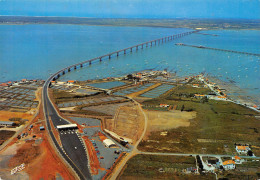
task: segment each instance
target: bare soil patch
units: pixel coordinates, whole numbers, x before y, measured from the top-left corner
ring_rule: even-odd
[[[196,116],[196,112],[183,112],[176,110],[174,111],[147,111],[145,112],[148,118],[148,132],[157,131],[167,130],[176,128],[181,127],[186,127],[190,126],[190,121],[188,120],[195,118]]]
[[[30,120],[33,116],[34,115],[20,112],[1,111],[0,112],[0,117],[1,121],[9,121],[10,118],[19,118],[26,119]]]
[[[134,143],[140,136],[143,130],[144,124],[144,118],[142,114],[137,106],[133,104],[134,105],[122,106],[117,110],[117,111],[114,117],[114,119],[106,119],[105,125],[105,129],[107,129],[113,132],[114,132],[120,136],[126,137],[133,140]]]

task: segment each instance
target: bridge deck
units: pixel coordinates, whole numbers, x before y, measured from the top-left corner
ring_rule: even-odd
[[[75,64],[72,65],[62,69],[54,74],[53,73],[53,77],[57,77],[56,76],[61,74],[62,72],[64,76],[66,70],[70,71],[73,67],[75,70],[77,66],[78,66],[82,67],[84,63],[85,64],[90,64],[94,61],[98,60],[101,61],[103,57],[104,58],[107,57],[110,59],[112,55],[116,54],[118,56],[120,52],[124,52],[125,55],[126,51],[130,49],[130,50],[134,48],[138,49],[138,47],[142,47],[143,46],[148,47],[150,43],[150,46],[154,45],[152,44],[156,45],[156,43],[164,42],[173,40],[177,38],[178,38],[194,33],[199,32],[197,31],[191,31],[187,32],[175,35],[169,36],[168,36],[161,38],[150,41],[149,41],[142,43],[129,47],[116,51],[110,53],[97,57],[91,59]]]

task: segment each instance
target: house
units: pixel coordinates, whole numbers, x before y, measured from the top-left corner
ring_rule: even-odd
[[[237,147],[236,145],[236,151],[240,154],[247,154],[249,150],[252,150],[248,147],[250,146],[242,146],[238,145]]]
[[[236,164],[242,164],[243,161],[244,163],[244,159],[242,159],[238,156],[234,156],[232,159],[234,160]]]
[[[228,161],[224,161],[223,163],[223,167],[226,171],[227,170],[235,169],[235,161],[231,160],[226,160]]]
[[[160,107],[165,107],[166,108],[170,106],[167,104],[160,104]]]
[[[204,97],[206,95],[197,94],[193,95],[197,98],[197,97],[200,98]]]
[[[217,96],[217,99],[220,100],[226,100],[228,99],[224,96]]]
[[[1,85],[0,83],[0,86],[7,87],[11,86],[10,85],[6,83],[2,83]]]
[[[72,85],[76,82],[73,80],[68,80],[67,83],[68,85]]]
[[[55,82],[58,84],[56,85],[64,85],[65,83],[66,82],[59,81]]]

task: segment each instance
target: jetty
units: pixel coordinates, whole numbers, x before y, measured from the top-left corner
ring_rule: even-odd
[[[220,36],[215,34],[210,34],[204,33],[196,32],[196,34],[206,35],[213,36]]]
[[[200,45],[190,45],[182,43],[177,43],[174,45],[182,46],[193,47],[195,48],[206,49],[220,51],[234,53],[249,55],[256,56],[260,56],[260,54],[247,52],[240,51],[236,51],[232,50],[222,49],[210,47],[208,47]]]

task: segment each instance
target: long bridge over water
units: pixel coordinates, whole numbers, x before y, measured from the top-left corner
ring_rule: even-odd
[[[236,51],[232,50],[222,49],[210,47],[203,46],[199,45],[200,46],[196,45],[190,45],[182,43],[177,43],[174,45],[183,46],[192,47],[196,48],[207,49],[219,51],[221,51],[235,53],[249,55],[256,56],[260,56],[260,54],[247,52],[240,51]]]
[[[59,78],[62,75],[66,74],[66,72],[69,72],[74,69],[75,71],[77,68],[81,68],[85,65],[90,65],[95,61],[100,61],[100,62],[105,59],[110,59],[115,56],[116,57],[118,57],[120,55],[124,55],[130,52],[141,50],[145,48],[151,47],[156,45],[165,43],[188,35],[199,32],[199,31],[195,30],[197,31],[191,31],[174,35],[169,36],[157,39],[139,44],[129,47],[116,51],[110,53],[94,58],[78,63],[64,68],[52,75],[52,79],[55,80]]]
[[[188,32],[182,33],[175,35],[169,36],[154,40],[139,44],[123,49],[101,56],[84,61],[64,68],[60,70],[52,75],[46,80],[42,90],[43,92],[42,98],[43,106],[44,113],[46,121],[46,128],[50,136],[51,141],[53,146],[64,161],[67,165],[71,167],[79,179],[92,179],[89,169],[87,156],[85,156],[86,151],[81,143],[81,141],[76,134],[71,134],[67,136],[60,136],[62,144],[62,147],[57,141],[53,131],[57,128],[57,125],[67,124],[69,123],[67,120],[60,116],[58,111],[50,99],[48,92],[48,88],[52,80],[56,80],[62,75],[64,75],[74,69],[81,68],[85,65],[91,65],[95,61],[101,61],[105,59],[110,59],[115,56],[124,55],[130,52],[130,53],[134,50],[138,51],[140,49],[147,48],[152,46],[179,38],[189,35],[199,31],[192,31]],[[73,149],[77,146],[77,150]]]

